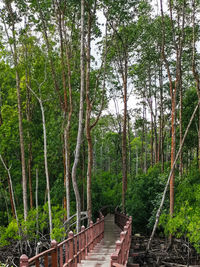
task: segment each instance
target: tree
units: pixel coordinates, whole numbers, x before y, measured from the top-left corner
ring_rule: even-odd
[[[167,57],[165,49],[166,31],[165,21],[164,17],[162,0],[160,0],[161,13],[162,19],[162,56],[164,61],[168,76],[170,89],[171,105],[171,162],[171,169],[173,166],[175,158],[176,136],[176,102],[177,92],[180,87],[181,79],[181,68],[182,54],[184,38],[185,16],[185,1],[181,4],[176,6],[177,10],[177,17],[178,21],[177,21],[179,28],[179,35],[175,37],[175,27],[173,17],[173,4],[171,0],[169,3],[170,17],[169,19],[172,42],[176,52],[176,67],[175,84],[173,81],[172,71],[170,69],[169,61]],[[174,182],[175,176],[173,171],[170,181],[170,215],[173,216],[174,206]],[[182,17],[182,22],[181,26],[179,26],[181,22],[180,20]],[[175,41],[177,37],[178,41]]]
[[[193,74],[196,84],[196,90],[199,101],[200,99],[200,84],[199,73],[197,69],[196,62],[197,55],[196,48],[196,30],[195,17],[197,2],[194,0],[193,0],[192,4],[193,8],[192,14],[193,34],[192,51],[192,70]],[[199,111],[198,133],[198,164],[200,170],[200,113]]]
[[[41,96],[41,87],[44,82],[45,82],[46,78],[46,68],[45,71],[45,78],[43,82],[43,83],[40,84],[38,89],[39,91],[40,97],[37,96],[37,95],[27,83],[27,86],[37,99],[40,105],[41,112],[42,116],[43,134],[44,150],[44,158],[45,168],[46,182],[46,186],[48,201],[49,222],[50,233],[50,237],[52,238],[52,228],[53,230],[52,223],[52,216],[51,205],[50,188],[50,183],[48,166],[47,153],[47,141],[46,128],[45,115],[43,103]]]
[[[109,24],[111,33],[110,31],[112,45],[112,49],[110,55],[111,62],[113,63],[116,76],[118,80],[118,86],[121,87],[121,96],[123,100],[123,115],[122,138],[122,205],[123,213],[125,210],[125,196],[127,188],[127,112],[128,90],[128,70],[129,66],[128,63],[130,59],[131,51],[130,47],[132,48],[134,44],[137,37],[136,34],[136,26],[134,22],[132,22],[132,12],[135,5],[135,1],[120,2],[119,6],[112,2],[108,1],[106,8],[105,14]],[[112,10],[112,13],[109,13],[108,10]]]
[[[27,197],[27,183],[26,172],[25,159],[24,138],[22,121],[22,117],[21,96],[20,79],[19,68],[18,57],[17,42],[16,38],[15,17],[16,14],[14,14],[11,3],[7,1],[5,1],[5,7],[7,11],[8,14],[8,18],[11,29],[12,35],[13,45],[10,44],[11,52],[12,52],[13,60],[16,71],[16,86],[17,90],[18,110],[19,129],[20,139],[21,157],[22,177],[23,196],[24,214],[24,219],[26,220],[28,212]],[[5,19],[4,17],[4,25],[6,33],[8,39],[10,39]]]
[[[85,12],[85,1],[81,0],[81,47],[80,58],[81,66],[80,64],[81,72],[81,80],[80,97],[79,116],[79,120],[77,137],[74,162],[72,169],[72,181],[75,195],[76,199],[76,203],[77,223],[77,232],[81,231],[80,230],[81,209],[81,204],[80,195],[78,187],[76,178],[77,168],[79,160],[80,154],[80,148],[82,139],[83,121],[83,105],[85,89],[85,84],[84,86],[85,81],[84,56],[84,38]]]

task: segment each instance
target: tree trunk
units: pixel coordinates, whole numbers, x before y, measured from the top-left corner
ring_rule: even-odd
[[[171,119],[171,170],[172,168],[174,163],[175,157],[175,147],[176,145],[175,140],[176,142],[175,135],[176,131],[175,127],[176,115],[176,103],[175,96],[173,96],[172,102]],[[175,175],[173,170],[170,181],[170,214],[172,217],[174,210],[174,183]]]
[[[172,134],[171,141],[171,169],[174,164],[175,157],[176,135],[175,136],[176,130],[176,100],[177,90],[180,86],[181,72],[181,67],[182,47],[184,39],[184,23],[185,19],[184,15],[185,1],[183,3],[182,24],[182,28],[180,30],[180,34],[178,37],[178,44],[174,35],[175,33],[172,10],[172,8],[173,3],[170,0],[169,4],[170,14],[171,27],[173,34],[173,39],[174,47],[176,51],[176,74],[175,85],[173,85],[172,77],[169,65],[169,63],[166,57],[165,50],[165,31],[164,16],[162,4],[162,0],[160,0],[161,11],[162,19],[162,54],[165,64],[168,76],[170,86],[171,106],[171,136]],[[173,171],[171,176],[170,185],[170,213],[171,217],[173,215],[174,207],[174,182],[175,176]],[[178,25],[180,21],[180,16],[178,16]]]
[[[47,151],[47,142],[46,129],[45,116],[44,109],[42,101],[38,99],[39,100],[42,116],[43,127],[44,149],[44,154],[45,166],[46,182],[46,186],[48,202],[49,220],[50,234],[51,239],[52,237],[51,238],[52,231],[52,220],[51,205],[50,188],[49,176],[48,169]]]
[[[13,199],[14,195],[12,191],[12,187],[10,182],[10,178],[8,175],[8,184],[9,190],[10,200],[11,206],[13,217],[14,218],[16,219],[16,215],[15,206],[13,202]]]
[[[138,174],[138,160],[139,162],[138,157],[138,147],[136,145],[136,177]]]
[[[132,162],[131,147],[131,134],[130,121],[130,117],[128,114],[128,149],[129,163],[129,175],[132,176],[132,165],[131,167]]]
[[[36,234],[38,237],[39,231],[39,225],[38,216],[39,212],[38,207],[38,179],[39,181],[38,176],[38,170],[36,167],[36,187],[35,196],[36,210]]]
[[[143,102],[143,115],[142,130],[141,140],[142,138],[141,142],[142,140],[141,151],[141,168],[144,173],[144,133],[145,129],[144,114],[144,105],[145,105]]]
[[[89,9],[88,14],[88,26],[87,45],[87,55],[86,74],[86,102],[87,106],[86,111],[86,135],[88,146],[88,157],[87,176],[87,204],[88,220],[88,224],[89,226],[91,219],[92,221],[92,210],[91,191],[91,177],[92,173],[93,157],[93,150],[91,132],[90,122],[91,110],[92,107],[91,102],[89,97],[90,91],[90,60],[91,32],[91,14]]]
[[[180,101],[179,116],[179,140],[180,138],[179,142],[181,145],[182,141],[182,99],[183,95],[182,88],[182,82],[180,82],[180,99],[179,103]],[[179,174],[182,178],[183,172],[183,155],[181,150],[180,155],[180,159],[179,157],[180,162],[179,167]]]
[[[23,198],[24,214],[24,219],[26,222],[28,212],[27,197],[27,184],[26,171],[25,160],[24,141],[23,129],[22,120],[22,113],[21,100],[21,96],[20,79],[18,69],[18,57],[16,40],[15,29],[14,15],[13,14],[11,3],[7,2],[5,2],[7,10],[10,15],[12,23],[12,30],[13,46],[13,50],[11,47],[11,50],[13,54],[14,65],[16,70],[16,87],[17,91],[18,111],[19,131],[20,141],[21,157],[22,177]],[[9,39],[9,37],[8,32],[6,30],[6,33]]]
[[[146,105],[144,105],[144,112],[145,126],[145,134],[144,132],[145,136],[145,153],[144,168],[144,172],[147,173],[147,130],[146,119],[147,121],[146,116]]]
[[[151,166],[153,167],[154,162],[153,159],[154,159],[154,155],[152,154],[154,154],[153,151],[153,142],[154,144],[153,134],[154,130],[153,132],[153,117],[151,112]]]
[[[67,123],[64,130],[64,140],[65,158],[65,170],[66,178],[65,176],[66,184],[66,192],[67,210],[67,217],[69,220],[70,216],[70,181],[71,177],[70,170],[70,134],[71,120],[73,108],[72,105],[72,93],[71,76],[71,72],[70,59],[69,52],[67,46],[66,47],[66,56],[67,60],[68,76],[69,97],[69,107],[68,118]]]
[[[29,185],[30,203],[30,207],[32,210],[33,206],[33,200],[32,183],[32,172],[31,174],[32,168],[32,145],[30,132],[29,129],[27,133],[28,139],[28,177]],[[27,87],[27,92],[26,109],[26,114],[27,120],[30,124],[31,120],[31,101],[30,92],[28,88]],[[29,74],[28,76],[28,71],[26,68],[26,84],[29,84],[30,86],[29,81],[30,76]],[[26,52],[26,61],[27,59],[27,47],[25,48]],[[27,77],[29,76],[29,78]]]
[[[82,195],[81,205],[83,212],[85,209],[85,193],[84,189],[85,179],[85,162],[86,156],[85,143],[83,139],[83,143],[82,156],[82,169],[81,167],[82,173],[82,190],[81,190],[82,192],[81,197]]]
[[[161,62],[159,72],[159,77],[160,95],[160,125],[159,142],[159,150],[158,154],[159,158],[159,161],[161,161],[161,171],[164,172],[164,137],[163,133],[164,127],[164,122],[163,105],[163,79],[162,64],[163,64],[161,60]]]
[[[156,163],[160,162],[158,160],[158,141],[157,126],[157,101],[156,92],[154,95],[155,106],[154,119],[154,128],[155,144],[155,163]]]
[[[49,221],[50,238],[51,238],[52,230],[52,218],[51,205],[50,188],[49,174],[48,169],[47,149],[47,138],[46,129],[45,114],[42,99],[38,97],[34,91],[27,85],[30,90],[34,95],[37,99],[40,105],[41,112],[42,116],[43,132],[43,136],[44,152],[44,159],[45,167],[46,185],[46,190],[45,195],[47,194],[48,203]],[[39,93],[40,91],[40,86],[39,88]],[[46,73],[44,74],[46,75]],[[46,76],[45,77],[46,80]]]
[[[78,132],[77,139],[74,163],[72,169],[72,180],[76,201],[77,222],[76,226],[77,228],[77,232],[81,231],[80,230],[81,209],[81,204],[79,191],[77,183],[76,175],[80,154],[80,148],[82,139],[83,119],[83,105],[84,97],[85,85],[84,87],[85,80],[85,76],[84,71],[85,73],[84,62],[84,21],[85,1],[81,0],[81,52],[80,56],[81,66],[81,82],[80,97],[79,118]]]
[[[127,54],[126,52],[124,66],[123,85],[123,99],[124,105],[123,124],[122,143],[122,171],[123,175],[122,182],[122,211],[125,212],[125,196],[127,188],[127,73],[128,69]]]

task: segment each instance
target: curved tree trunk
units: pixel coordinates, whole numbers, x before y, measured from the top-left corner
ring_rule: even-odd
[[[88,157],[87,176],[87,204],[88,220],[88,224],[89,226],[91,219],[92,221],[92,210],[91,191],[91,178],[92,174],[93,158],[93,150],[92,143],[91,130],[90,123],[91,109],[92,107],[89,95],[90,93],[90,63],[91,35],[91,13],[89,9],[88,16],[88,27],[87,46],[87,58],[86,77],[86,102],[87,106],[86,111],[86,135],[88,146]]]
[[[80,97],[79,118],[78,132],[75,152],[75,156],[74,163],[72,169],[72,180],[76,201],[77,222],[76,226],[77,228],[77,232],[81,231],[80,230],[81,209],[81,205],[79,189],[78,188],[76,175],[80,154],[80,148],[82,139],[83,121],[83,107],[84,95],[85,85],[84,87],[85,80],[85,76],[84,71],[85,73],[84,62],[84,21],[85,1],[81,0],[81,53],[80,57],[81,65],[81,82]]]

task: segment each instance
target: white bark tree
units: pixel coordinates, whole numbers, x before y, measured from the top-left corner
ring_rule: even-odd
[[[46,80],[46,76],[45,79],[39,86],[39,89],[40,97],[33,91],[31,87],[27,84],[27,86],[29,89],[31,91],[38,101],[39,102],[42,116],[43,131],[43,135],[44,153],[45,173],[46,179],[46,186],[48,202],[49,221],[50,238],[51,238],[52,230],[52,219],[51,204],[50,189],[50,185],[48,168],[47,151],[47,139],[46,128],[45,115],[43,103],[41,96],[41,87],[45,80]]]
[[[84,27],[85,21],[84,17],[85,9],[85,1],[81,0],[81,50],[80,59],[81,65],[80,63],[81,73],[81,81],[80,96],[79,117],[78,131],[77,138],[74,161],[72,169],[72,180],[76,201],[77,222],[76,228],[77,226],[77,232],[81,231],[80,230],[81,209],[81,203],[79,190],[78,188],[76,174],[80,156],[80,149],[82,140],[83,124],[83,104],[84,100],[85,84],[85,75],[84,54]]]

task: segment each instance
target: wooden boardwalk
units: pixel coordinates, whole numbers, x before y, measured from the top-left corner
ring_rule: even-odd
[[[85,260],[82,260],[78,265],[78,267],[106,267],[110,267],[111,261],[111,255],[115,250],[116,247],[115,242],[120,239],[120,234],[121,230],[114,222],[114,215],[108,214],[105,218],[104,233],[104,237],[101,241],[101,242],[97,244],[94,248],[88,255]]]
[[[74,235],[71,230],[67,239],[59,243],[54,240],[51,243],[51,248],[29,259],[25,254],[21,255],[20,260],[20,267],[38,266],[67,267],[102,267],[127,266],[129,252],[131,240],[132,217],[129,217],[124,214],[117,212],[113,215],[109,214],[105,217],[100,213],[101,217],[95,223],[91,222],[89,227],[85,228],[83,225],[79,233]]]

